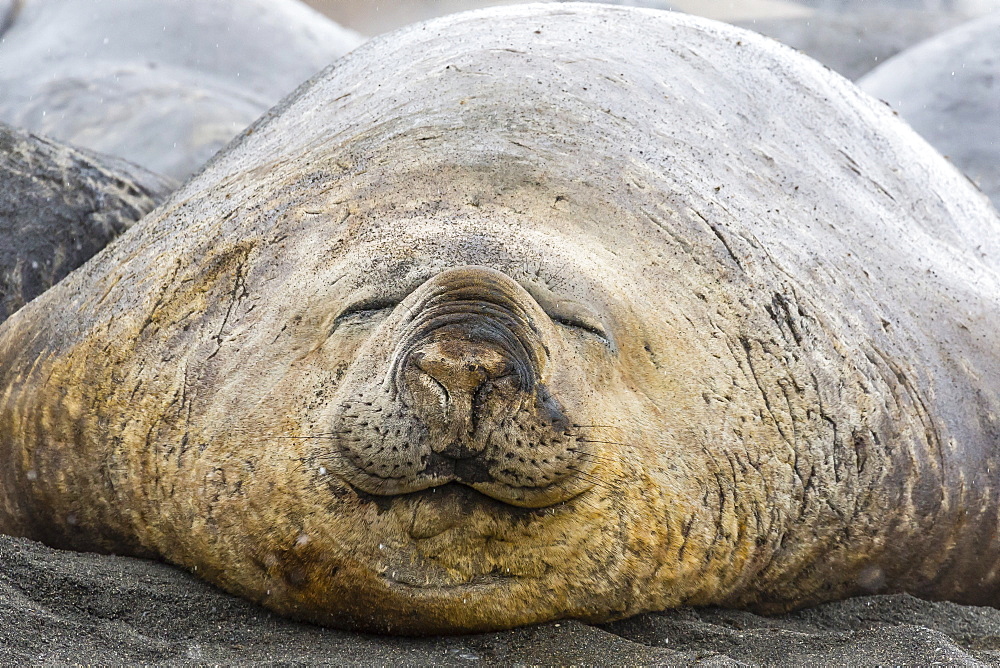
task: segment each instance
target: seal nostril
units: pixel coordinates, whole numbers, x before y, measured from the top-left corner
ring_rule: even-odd
[[[411,357],[411,364],[445,388],[449,395],[462,394],[475,395],[481,387],[491,381],[509,374],[512,364],[508,357],[494,346],[486,344],[447,339],[440,341],[433,341],[419,348]]]
[[[423,381],[431,388],[439,392],[445,404],[450,403],[451,401],[451,396],[447,387],[431,374],[424,374]]]

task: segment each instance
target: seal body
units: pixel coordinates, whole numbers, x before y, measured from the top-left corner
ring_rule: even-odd
[[[100,250],[151,209],[177,186],[172,180],[155,175],[125,161],[80,150],[0,124],[0,240],[0,323],[27,302],[53,285]]]
[[[897,54],[943,31],[1000,9],[1000,4],[993,0],[981,3],[939,3],[931,1],[899,2],[895,0],[848,0],[835,3],[789,3],[798,15],[789,16],[763,17],[739,21],[735,24],[769,36],[800,50],[843,75],[855,81]]]
[[[400,633],[475,631],[568,617],[598,621],[680,605],[715,604],[778,611],[868,591],[902,591],[974,603],[998,602],[997,470],[1000,400],[998,345],[1000,224],[988,201],[888,109],[808,58],[743,30],[665,12],[585,5],[539,5],[488,10],[422,24],[365,45],[304,86],[105,252],[8,320],[0,330],[0,457],[0,528],[61,547],[159,556],[284,614],[332,626]]]
[[[0,4],[0,26],[4,41],[0,59],[0,120],[88,149],[122,158],[181,180],[203,165],[216,151],[301,82],[363,41],[360,36],[332,22],[295,0],[224,0],[205,3],[194,0],[139,0],[122,4],[113,0],[26,0],[9,11],[5,24]]]
[[[887,61],[857,82],[866,92],[887,102],[918,132],[965,173],[991,198],[995,205],[1000,204],[1000,13],[995,13],[955,28],[918,44]]]

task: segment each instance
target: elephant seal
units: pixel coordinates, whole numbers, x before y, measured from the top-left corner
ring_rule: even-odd
[[[285,615],[341,628],[413,634],[488,630],[568,617],[599,621],[682,605],[736,606],[774,612],[875,590],[976,603],[1000,602],[997,474],[1000,437],[1000,221],[987,199],[883,105],[807,57],[747,31],[674,13],[603,6],[542,4],[495,8],[420,24],[369,42],[303,86],[110,247],[0,326],[0,529],[59,547],[159,557]]]
[[[986,17],[971,21],[923,42],[890,59],[858,81],[859,86],[872,95],[888,102],[918,132],[965,173],[991,198],[995,205],[1000,206],[1000,73],[1000,11]]]
[[[966,21],[1000,9],[998,0],[985,0],[974,2],[940,2],[936,0],[795,0],[791,2],[708,2],[704,0],[668,2],[664,0],[602,0],[611,4],[683,11],[723,21],[764,34],[803,52],[846,77],[855,80],[894,55],[923,40]]]
[[[1000,9],[1000,2],[989,0],[978,2],[938,2],[934,0],[802,0],[809,10],[805,16],[755,18],[734,23],[772,37],[805,53],[850,79],[855,80],[904,50],[943,31],[969,20]]]
[[[0,247],[0,322],[86,261],[150,210],[178,185],[170,179],[161,177],[121,160],[80,150],[0,123],[0,237],[4,242]]]
[[[296,0],[129,0],[23,0],[10,15],[0,51],[0,120],[81,147],[122,158],[180,180],[197,170],[220,148],[300,83],[363,41],[360,36],[335,24]]]

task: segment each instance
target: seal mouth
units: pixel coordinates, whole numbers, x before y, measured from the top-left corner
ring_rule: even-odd
[[[545,487],[513,487],[487,480],[475,482],[453,475],[427,476],[417,480],[400,480],[368,476],[362,471],[355,471],[350,475],[346,475],[341,478],[361,499],[373,502],[378,502],[399,498],[418,498],[426,494],[462,489],[475,493],[479,497],[508,508],[529,511],[542,510],[571,500],[593,488],[596,483],[586,478],[575,479],[572,484],[552,485]]]
[[[381,511],[391,510],[400,502],[412,504],[426,504],[430,506],[461,505],[463,510],[455,516],[465,516],[474,509],[487,510],[491,516],[501,518],[511,522],[522,522],[545,516],[552,512],[550,507],[535,507],[519,506],[483,493],[463,483],[451,482],[414,491],[397,494],[381,494],[368,492],[347,482],[361,501],[373,504]],[[420,538],[429,537],[423,534]]]

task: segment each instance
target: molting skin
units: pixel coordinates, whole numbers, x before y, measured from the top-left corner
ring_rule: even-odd
[[[376,39],[313,80],[257,124],[151,216],[0,328],[0,459],[0,529],[60,546],[163,557],[235,593],[297,618],[345,628],[406,633],[478,631],[567,617],[599,621],[682,604],[722,604],[777,611],[867,591],[902,591],[969,602],[998,602],[996,485],[1000,376],[997,335],[1000,223],[984,198],[892,114],[816,63],[748,32],[669,13],[585,5],[538,5],[457,15]]]

